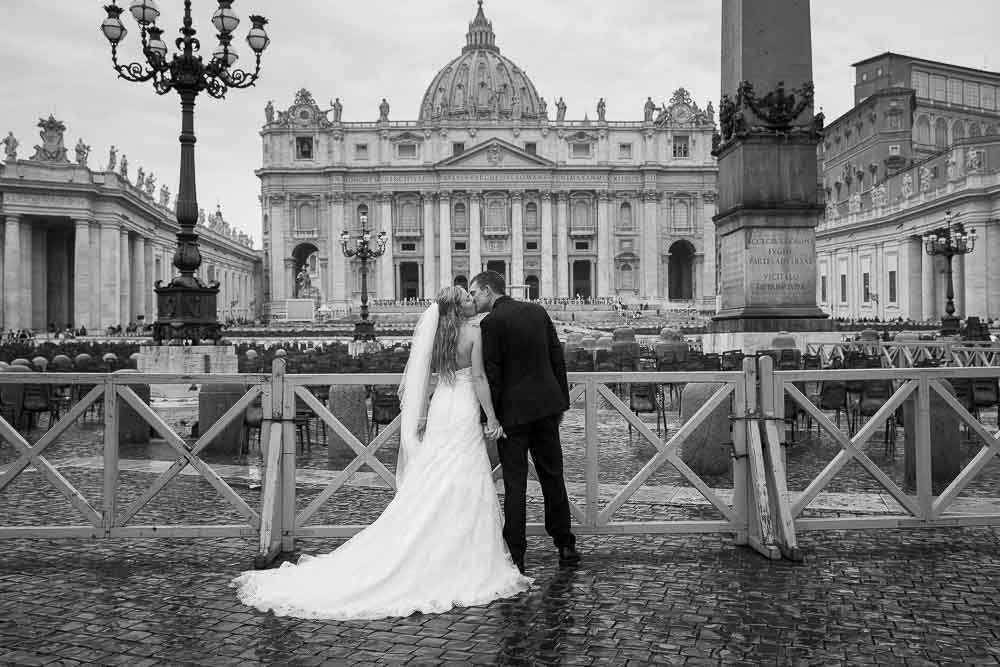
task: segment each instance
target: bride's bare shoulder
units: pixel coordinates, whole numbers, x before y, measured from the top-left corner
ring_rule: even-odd
[[[465,326],[478,328],[481,322],[489,313],[480,313],[471,317],[466,321]]]

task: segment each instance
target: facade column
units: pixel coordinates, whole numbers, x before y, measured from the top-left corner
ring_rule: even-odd
[[[120,229],[119,259],[120,301],[120,323],[123,327],[133,320],[134,314],[131,308],[132,303],[131,298],[131,292],[132,284],[130,272],[130,257],[129,232],[125,229]]]
[[[560,297],[572,297],[569,275],[568,245],[569,241],[568,222],[568,192],[557,192],[556,224],[557,280],[556,295]]]
[[[1000,221],[982,223],[982,239],[977,242],[981,246],[975,251],[984,253],[988,272],[986,304],[986,317],[992,319],[1000,317]]]
[[[643,269],[643,284],[644,294],[647,299],[659,299],[661,295],[659,293],[659,247],[657,213],[659,194],[655,191],[644,191],[642,197],[643,201],[641,262]]]
[[[121,321],[121,296],[122,288],[120,271],[122,262],[120,249],[122,232],[119,221],[100,221],[100,238],[99,247],[101,270],[100,297],[101,306],[99,323],[99,330],[103,330],[110,326],[118,325]]]
[[[94,267],[91,255],[90,224],[87,219],[77,219],[73,221],[75,227],[74,250],[74,282],[73,293],[74,301],[72,317],[73,328],[85,327],[89,330],[93,330],[96,324],[93,318],[94,313],[91,308],[91,293],[96,283],[92,278]]]
[[[286,214],[286,205],[287,197],[283,194],[270,195],[271,210],[269,239],[270,243],[270,275],[271,291],[270,296],[272,301],[279,301],[290,297],[285,272],[285,235],[288,228],[288,218]]]
[[[717,289],[716,279],[717,265],[715,227],[713,220],[716,209],[716,195],[715,191],[710,190],[702,192],[702,199],[703,253],[703,260],[700,277],[702,287],[701,294],[702,298],[710,298],[714,306]]]
[[[41,331],[47,331],[49,309],[48,305],[48,264],[47,229],[43,227],[35,227],[31,225],[22,225],[22,235],[27,234],[30,240],[26,246],[22,236],[22,256],[29,257],[30,272],[26,273],[27,283],[30,287],[30,313],[29,326],[33,329]],[[26,254],[26,247],[30,249]]]
[[[147,268],[144,260],[146,242],[143,236],[137,234],[132,246],[132,266],[133,278],[132,295],[133,303],[132,312],[133,316],[143,315],[143,324],[149,323],[147,303],[151,299],[147,281]]]
[[[25,326],[24,315],[21,307],[27,303],[23,298],[22,291],[21,242],[21,220],[19,216],[7,214],[5,222],[4,265],[4,327],[8,329],[16,329]]]
[[[29,328],[33,326],[32,317],[34,302],[34,292],[32,280],[32,276],[34,269],[32,240],[33,242],[33,232],[31,224],[23,221],[19,226],[20,238],[20,255],[18,263],[20,275],[20,284],[21,306],[24,312],[19,317],[22,327]]]
[[[443,191],[439,193],[439,249],[440,269],[439,288],[451,285],[453,280],[451,260],[452,256],[450,201],[451,192]]]
[[[394,268],[394,246],[395,240],[392,225],[393,197],[391,193],[385,192],[379,195],[379,207],[380,229],[387,234],[387,241],[384,254],[380,259],[378,294],[379,298],[392,300],[396,298]]]
[[[553,268],[553,236],[552,193],[544,190],[541,194],[542,203],[541,212],[541,266],[540,297],[547,298],[555,296]]]
[[[952,267],[953,271],[954,300],[955,312],[955,316],[963,320],[967,317],[966,280],[966,263],[967,255],[956,255],[953,259]]]
[[[937,310],[936,305],[936,293],[934,275],[934,257],[924,252],[921,256],[921,289],[923,296],[921,319],[925,321],[932,321],[935,319]]]
[[[598,192],[597,227],[597,283],[596,296],[601,297],[609,296],[614,292],[612,284],[612,259],[614,251],[609,211],[610,204],[609,200],[610,196],[607,191]]]
[[[510,191],[511,211],[511,255],[510,280],[511,284],[524,285],[524,248],[523,211],[523,193],[519,191]]]
[[[470,202],[469,211],[470,215],[469,222],[470,281],[478,274],[482,271],[482,193],[478,191],[470,192]]]
[[[910,237],[902,244],[901,261],[897,278],[897,287],[900,291],[901,314],[905,319],[909,318],[915,321],[922,319],[923,311],[923,302],[926,297],[923,292],[922,279],[921,275],[922,267],[923,244],[919,237]]]
[[[423,295],[424,299],[433,299],[437,292],[437,284],[438,274],[435,268],[434,201],[433,203],[434,193],[430,191],[421,192],[423,207],[423,258],[422,275]]]
[[[346,299],[345,286],[345,275],[344,271],[345,259],[343,255],[339,238],[341,232],[347,229],[344,217],[344,206],[345,198],[343,193],[336,192],[329,195],[329,230],[328,234],[329,244],[328,256],[329,260],[327,295],[327,299],[335,303],[341,303]]]

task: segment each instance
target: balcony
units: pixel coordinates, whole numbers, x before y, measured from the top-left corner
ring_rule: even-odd
[[[423,230],[418,226],[408,226],[402,227],[397,227],[393,229],[393,237],[400,239],[418,239],[423,237]]]
[[[596,233],[596,227],[593,225],[574,225],[569,227],[569,234],[571,238],[584,237],[593,237]]]
[[[483,236],[486,238],[506,238],[509,234],[509,228],[505,225],[500,226],[485,226],[482,231]]]
[[[311,229],[300,229],[292,230],[291,235],[294,240],[319,240],[319,228],[313,228]]]

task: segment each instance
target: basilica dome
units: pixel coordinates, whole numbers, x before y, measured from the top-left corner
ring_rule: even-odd
[[[486,19],[480,0],[477,14],[469,26],[467,41],[460,56],[450,62],[436,74],[424,95],[419,116],[419,121],[430,121],[454,119],[516,119],[536,120],[546,118],[546,106],[533,84],[522,69],[501,54],[496,44],[491,22]]]

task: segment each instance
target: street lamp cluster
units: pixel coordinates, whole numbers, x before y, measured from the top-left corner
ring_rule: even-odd
[[[947,285],[945,314],[942,318],[941,334],[946,335],[954,335],[959,333],[959,318],[955,316],[952,258],[956,255],[964,255],[970,253],[974,250],[976,239],[976,231],[973,227],[967,231],[960,222],[954,222],[951,211],[946,211],[945,226],[930,231],[923,236],[924,247],[927,254],[931,256],[943,256],[946,260]]]
[[[380,232],[375,239],[376,246],[371,245],[372,235],[367,226],[368,219],[366,214],[361,214],[360,219],[362,229],[360,233],[354,240],[354,248],[350,245],[351,237],[347,230],[342,231],[340,238],[343,255],[348,258],[355,257],[360,261],[361,289],[361,320],[356,323],[354,336],[355,340],[375,340],[374,324],[368,320],[369,315],[367,285],[368,262],[383,255],[388,238],[384,231]]]
[[[154,324],[154,338],[159,344],[165,340],[188,341],[195,345],[202,340],[218,341],[221,335],[217,314],[218,282],[204,284],[195,273],[202,263],[195,228],[198,218],[194,153],[194,106],[197,95],[203,91],[215,98],[223,98],[230,88],[246,88],[254,85],[259,75],[261,55],[270,42],[265,29],[267,19],[258,15],[249,16],[252,25],[245,39],[256,59],[253,73],[233,68],[239,56],[231,40],[240,20],[232,8],[233,0],[218,0],[218,7],[210,20],[217,31],[218,45],[208,63],[199,55],[200,43],[192,26],[191,0],[185,0],[183,23],[175,43],[178,52],[168,59],[168,49],[162,38],[163,30],[154,24],[161,14],[155,0],[131,0],[129,11],[140,27],[140,36],[145,63],[118,64],[117,48],[128,32],[120,18],[124,10],[115,3],[105,6],[106,16],[100,28],[110,43],[113,65],[120,78],[133,82],[153,81],[154,90],[161,95],[176,90],[180,96],[182,113],[180,178],[176,216],[180,228],[172,264],[181,272],[164,287],[157,280],[157,318]]]

